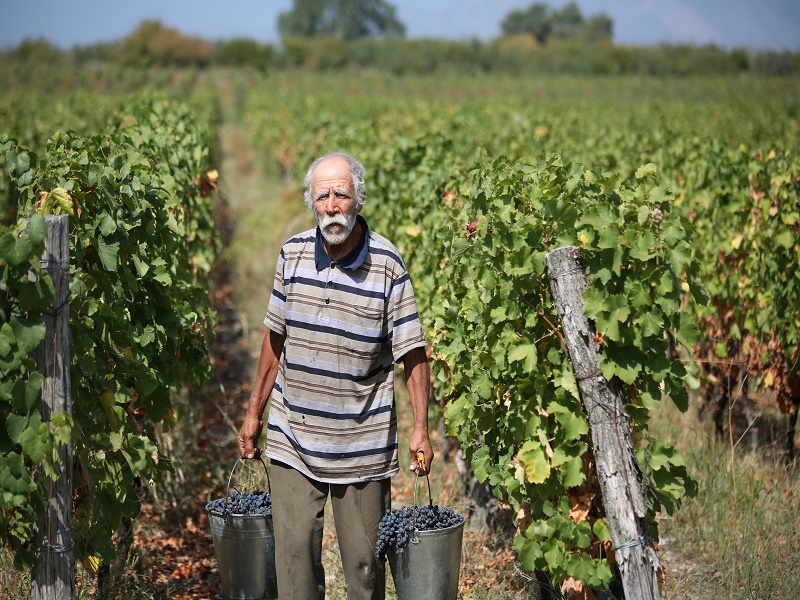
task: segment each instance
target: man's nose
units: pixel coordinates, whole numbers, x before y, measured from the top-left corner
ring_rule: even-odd
[[[325,212],[329,214],[334,214],[341,211],[339,202],[334,193],[330,193],[325,199],[324,208]]]

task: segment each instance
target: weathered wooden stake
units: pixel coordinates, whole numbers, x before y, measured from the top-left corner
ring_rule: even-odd
[[[621,393],[605,379],[600,369],[601,351],[595,340],[595,329],[585,316],[582,295],[589,285],[582,266],[580,250],[574,247],[563,247],[549,253],[546,258],[554,302],[561,319],[563,331],[583,402],[588,415],[597,472],[617,563],[620,569],[626,600],[659,599],[658,573],[662,568],[648,535],[647,507],[641,471],[635,456],[628,416],[625,412]]]
[[[55,289],[55,299],[45,318],[47,331],[45,339],[37,349],[36,358],[39,371],[44,375],[41,408],[43,422],[49,422],[52,415],[72,410],[70,375],[69,288],[69,215],[46,217],[48,230],[41,267],[52,277]],[[72,522],[72,447],[70,443],[61,450],[61,476],[55,481],[49,482],[49,496],[47,513],[37,524],[36,546],[38,550],[38,559],[31,572],[31,596],[33,600],[73,600],[75,596],[74,586],[75,572],[74,542]]]

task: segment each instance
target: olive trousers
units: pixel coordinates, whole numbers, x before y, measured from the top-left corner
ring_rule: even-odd
[[[391,504],[391,479],[353,484],[327,484],[310,479],[292,467],[273,461],[270,470],[278,591],[279,600],[325,600],[325,576],[322,561],[323,518],[326,501],[330,494],[333,516],[347,589],[348,600],[385,600],[385,562],[377,560],[375,553],[380,521]]]

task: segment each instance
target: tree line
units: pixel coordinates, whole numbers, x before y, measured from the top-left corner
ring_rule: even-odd
[[[603,13],[585,18],[574,1],[556,10],[543,3],[534,3],[528,9],[511,11],[500,24],[502,35],[490,41],[471,40],[405,39],[405,25],[397,18],[394,7],[383,0],[295,0],[292,8],[277,17],[281,44],[262,43],[246,37],[213,42],[201,37],[187,35],[156,20],[142,21],[125,39],[80,46],[63,52],[46,39],[26,39],[15,48],[0,52],[4,63],[30,65],[118,65],[141,68],[187,66],[203,68],[213,66],[248,67],[260,70],[289,69],[334,70],[350,68],[373,68],[395,74],[439,72],[446,69],[467,72],[674,75],[724,75],[746,73],[774,76],[800,76],[800,51],[750,51],[741,47],[727,50],[715,45],[663,44],[652,46],[617,45],[613,41],[613,21]]]

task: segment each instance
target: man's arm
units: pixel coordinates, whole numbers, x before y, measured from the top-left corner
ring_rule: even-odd
[[[420,346],[409,351],[403,356],[404,370],[412,408],[414,427],[409,446],[410,454],[410,467],[411,471],[417,471],[417,453],[421,451],[424,455],[424,472],[418,472],[419,475],[424,475],[430,472],[430,468],[434,455],[428,431],[428,402],[431,390],[430,377],[430,371],[425,348]]]
[[[247,458],[254,458],[260,456],[261,450],[257,445],[263,426],[263,414],[278,373],[280,356],[285,340],[285,336],[276,333],[268,328],[262,343],[257,371],[248,407],[243,424],[238,435],[238,443],[240,455]]]

